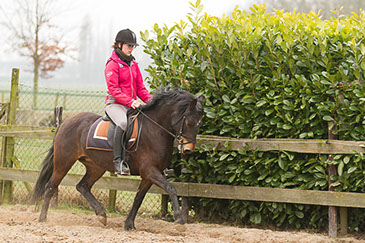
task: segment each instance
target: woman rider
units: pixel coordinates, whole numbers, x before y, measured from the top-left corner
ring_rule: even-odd
[[[108,90],[108,94],[105,101],[105,111],[107,114],[116,125],[116,127],[113,141],[114,167],[115,174],[130,175],[130,170],[127,163],[124,160],[123,155],[122,138],[123,130],[125,130],[127,125],[127,110],[130,108],[136,109],[141,105],[137,98],[138,97],[144,102],[149,101],[152,97],[151,95],[144,85],[141,73],[137,63],[132,55],[132,52],[136,46],[138,46],[135,33],[128,29],[123,29],[117,33],[113,47],[114,49],[111,56],[106,63],[105,72],[104,72]]]

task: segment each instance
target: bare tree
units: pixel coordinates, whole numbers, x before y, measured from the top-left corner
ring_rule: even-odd
[[[59,11],[53,0],[16,0],[11,2],[13,5],[11,9],[0,6],[1,13],[4,18],[3,25],[9,30],[9,42],[14,51],[30,60],[33,66],[33,71],[34,76],[33,80],[34,86],[34,96],[33,107],[37,106],[38,81],[40,76],[44,78],[51,78],[50,73],[63,67],[65,58],[72,49],[63,39],[63,34],[59,27],[53,24],[53,19],[56,15],[55,11]]]

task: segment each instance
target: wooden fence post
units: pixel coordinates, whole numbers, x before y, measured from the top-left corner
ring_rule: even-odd
[[[160,210],[161,217],[165,217],[168,213],[168,204],[169,196],[167,195],[161,195],[161,212]]]
[[[348,230],[348,209],[345,207],[339,207],[339,216],[340,230],[339,234],[342,236],[346,235]],[[341,94],[339,94],[339,104],[343,104],[344,102],[344,96]],[[342,140],[344,138],[341,136],[336,138]],[[344,118],[341,116],[338,117],[342,120]],[[336,115],[338,115],[337,113]]]
[[[60,125],[62,121],[62,117],[63,107],[55,107],[54,110],[53,125],[58,128]]]
[[[338,225],[337,220],[338,222],[337,211],[337,207],[333,206],[329,206],[328,209],[329,229],[329,235],[332,239],[333,238],[337,237],[337,229]],[[336,166],[334,165],[330,165],[328,169],[329,177],[329,182],[328,180],[329,187],[329,191],[334,191],[334,188],[330,184],[334,181],[331,180],[331,176],[336,174]],[[328,125],[328,140],[332,140],[336,139],[336,135],[334,135],[332,131],[335,129],[335,124],[334,126],[333,122],[329,122]],[[329,154],[328,159],[333,162],[333,156]]]
[[[116,204],[117,190],[109,190],[109,195],[108,206],[108,210],[111,211],[115,211],[116,209]],[[114,177],[118,177],[116,176],[118,175],[110,173],[110,176]]]
[[[11,88],[10,96],[9,111],[7,121],[7,125],[16,125],[16,114],[18,105],[19,95],[19,86],[18,88],[19,80],[19,69],[13,67],[12,71]],[[4,137],[2,147],[2,167],[7,167],[11,168],[13,165],[12,159],[14,155],[15,138],[11,137]],[[9,203],[11,199],[12,195],[12,181],[3,181],[2,186],[1,195],[3,203]]]
[[[182,216],[185,224],[186,223],[188,222],[189,210],[190,205],[189,204],[189,198],[187,197],[181,197],[181,204]],[[185,154],[181,154],[181,159],[188,161],[189,157],[184,155]],[[185,168],[185,166],[183,163],[181,166],[181,169]]]
[[[348,232],[348,211],[346,207],[339,207],[340,213],[340,235],[343,236],[347,234]]]

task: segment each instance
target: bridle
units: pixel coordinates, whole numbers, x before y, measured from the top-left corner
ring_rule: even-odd
[[[192,144],[196,144],[196,139],[192,138],[193,137],[188,136],[183,133],[186,117],[184,114],[180,119],[179,118],[175,124],[182,120],[180,128],[178,134],[175,134],[171,132],[167,129],[155,121],[146,114],[141,110],[138,108],[137,107],[138,112],[148,119],[157,126],[166,132],[173,137],[178,141],[178,145],[182,147],[184,145],[194,143]],[[184,144],[183,138],[186,138],[190,140],[189,142],[185,142]]]

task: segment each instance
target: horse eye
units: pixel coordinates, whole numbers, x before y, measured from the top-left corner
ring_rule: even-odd
[[[202,121],[202,119],[200,119],[197,123],[196,120],[190,121],[186,119],[185,122],[186,126],[189,127],[193,127],[191,126],[195,127],[199,127],[201,125]]]

